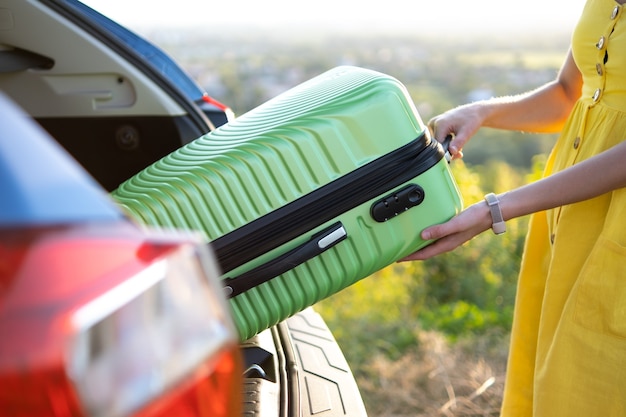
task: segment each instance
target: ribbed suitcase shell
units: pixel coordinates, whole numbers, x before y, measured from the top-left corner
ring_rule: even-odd
[[[419,138],[429,141],[427,132],[404,86],[394,78],[377,72],[356,67],[337,67],[286,92],[156,162],[121,185],[112,194],[133,217],[146,224],[200,230],[210,242],[266,216],[276,210],[337,180],[343,176]],[[230,299],[236,324],[242,341],[426,245],[418,233],[427,226],[447,220],[461,210],[461,199],[445,158],[440,158],[432,167],[408,183],[417,184],[424,190],[423,203],[385,222],[373,221],[370,211],[375,198],[321,224],[313,223],[310,232],[274,248],[262,239],[254,244],[271,246],[266,253],[231,270],[224,270],[224,277],[235,277],[271,260],[309,240],[311,236],[339,221],[347,233],[347,238],[322,254],[267,282]],[[402,188],[402,183],[388,192]]]

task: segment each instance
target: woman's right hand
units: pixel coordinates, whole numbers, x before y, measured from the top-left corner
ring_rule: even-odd
[[[561,130],[576,101],[580,97],[582,85],[582,77],[574,61],[570,50],[556,79],[534,90],[519,95],[498,97],[481,101],[466,104],[447,111],[431,119],[428,125],[436,140],[443,142],[447,136],[452,135],[453,139],[449,145],[449,152],[453,158],[462,158],[462,149],[471,137],[483,126],[500,129],[539,133],[555,133]]]
[[[462,149],[469,140],[479,129],[482,125],[483,121],[483,116],[480,111],[481,103],[471,103],[454,108],[434,117],[428,122],[428,126],[436,140],[442,143],[447,136],[452,136],[452,140],[449,145],[448,149],[453,160],[463,156]]]

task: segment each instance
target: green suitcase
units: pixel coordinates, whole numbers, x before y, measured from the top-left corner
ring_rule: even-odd
[[[120,185],[112,194],[129,214],[144,224],[200,230],[210,243],[223,271],[224,290],[229,298],[241,339],[246,339],[428,244],[418,234],[425,227],[448,220],[462,209],[461,199],[440,143],[431,139],[404,86],[393,77],[363,68],[342,66],[335,68],[295,87],[163,158]]]

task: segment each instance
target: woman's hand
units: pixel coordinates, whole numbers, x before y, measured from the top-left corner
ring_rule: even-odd
[[[428,125],[436,140],[442,142],[448,135],[452,135],[453,139],[449,146],[449,151],[453,159],[462,157],[462,149],[480,127],[488,127],[507,130],[541,133],[554,133],[560,131],[574,104],[581,94],[582,79],[570,50],[556,79],[534,90],[519,95],[499,97],[467,104],[455,108],[433,118],[429,121]]]
[[[483,201],[470,206],[448,222],[426,228],[421,233],[421,237],[426,240],[436,240],[432,244],[400,260],[403,261],[424,260],[452,250],[460,246],[482,232],[490,228],[492,223],[490,211],[486,203]]]
[[[480,104],[473,103],[457,107],[433,118],[427,123],[433,135],[441,143],[448,136],[452,136],[453,138],[449,145],[448,150],[453,159],[461,158],[463,156],[462,151],[463,147],[472,136],[476,133],[483,123],[483,119],[480,110],[479,112]]]
[[[626,158],[626,141],[623,141],[601,153],[542,179],[498,195],[503,218],[505,221],[540,211],[587,200],[617,189],[626,187],[626,166],[623,162]],[[451,251],[492,226],[491,210],[483,200],[470,206],[448,222],[426,228],[421,233],[421,237],[426,240],[435,240],[432,244],[406,257],[400,261],[427,259],[442,253]]]

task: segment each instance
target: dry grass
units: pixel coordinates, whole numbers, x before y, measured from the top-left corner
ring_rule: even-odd
[[[419,348],[414,352],[408,353],[398,360],[393,361],[382,356],[373,359],[369,364],[360,368],[358,382],[370,416],[375,417],[435,417],[498,416],[502,395],[506,358],[506,338],[500,338],[495,347],[492,342],[477,341],[456,343],[452,347],[441,335],[434,333],[422,333]]]

